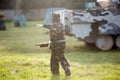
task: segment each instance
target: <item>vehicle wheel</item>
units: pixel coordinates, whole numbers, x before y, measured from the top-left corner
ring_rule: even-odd
[[[107,51],[105,50],[110,50],[113,46],[114,42],[113,38],[111,36],[107,35],[108,36],[102,36],[98,37],[95,44],[96,46],[97,47],[102,50]]]
[[[120,35],[118,36],[117,37],[115,42],[117,47],[120,48]]]

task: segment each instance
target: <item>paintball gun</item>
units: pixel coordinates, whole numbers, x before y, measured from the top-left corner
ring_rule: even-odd
[[[38,43],[34,46],[46,47],[48,47],[48,46],[51,42],[50,41],[48,42]]]

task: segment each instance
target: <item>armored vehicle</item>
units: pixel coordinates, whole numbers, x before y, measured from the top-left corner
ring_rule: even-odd
[[[87,43],[88,44],[95,44],[95,46],[101,50],[110,50],[114,45],[120,48],[120,8],[117,7],[112,3],[106,6],[102,2],[98,2],[96,7],[96,3],[86,3],[87,6],[86,9],[72,10],[67,9],[54,11],[53,14],[59,14],[60,16],[61,23],[63,24],[66,31],[66,34],[74,36],[74,37]]]

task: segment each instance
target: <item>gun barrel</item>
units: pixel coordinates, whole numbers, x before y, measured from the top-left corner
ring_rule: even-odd
[[[46,47],[48,47],[49,43],[48,42],[44,42],[42,43],[38,43],[34,46]]]

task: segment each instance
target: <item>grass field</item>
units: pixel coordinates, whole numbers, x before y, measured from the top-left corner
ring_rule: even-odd
[[[97,49],[94,47],[88,47],[82,42],[80,42],[77,40],[75,38],[66,36],[66,50],[65,55],[69,62],[71,66],[71,70],[72,74],[70,77],[66,77],[62,68],[60,68],[60,77],[56,76],[52,76],[49,65],[50,55],[51,55],[50,52],[49,48],[40,48],[35,46],[36,43],[49,41],[49,34],[46,34],[49,30],[42,28],[40,28],[40,29],[35,26],[36,23],[41,23],[38,21],[29,21],[26,27],[14,27],[12,22],[7,22],[7,30],[5,31],[0,31],[0,80],[120,80],[120,51],[119,49],[115,49],[108,51],[101,51]]]

